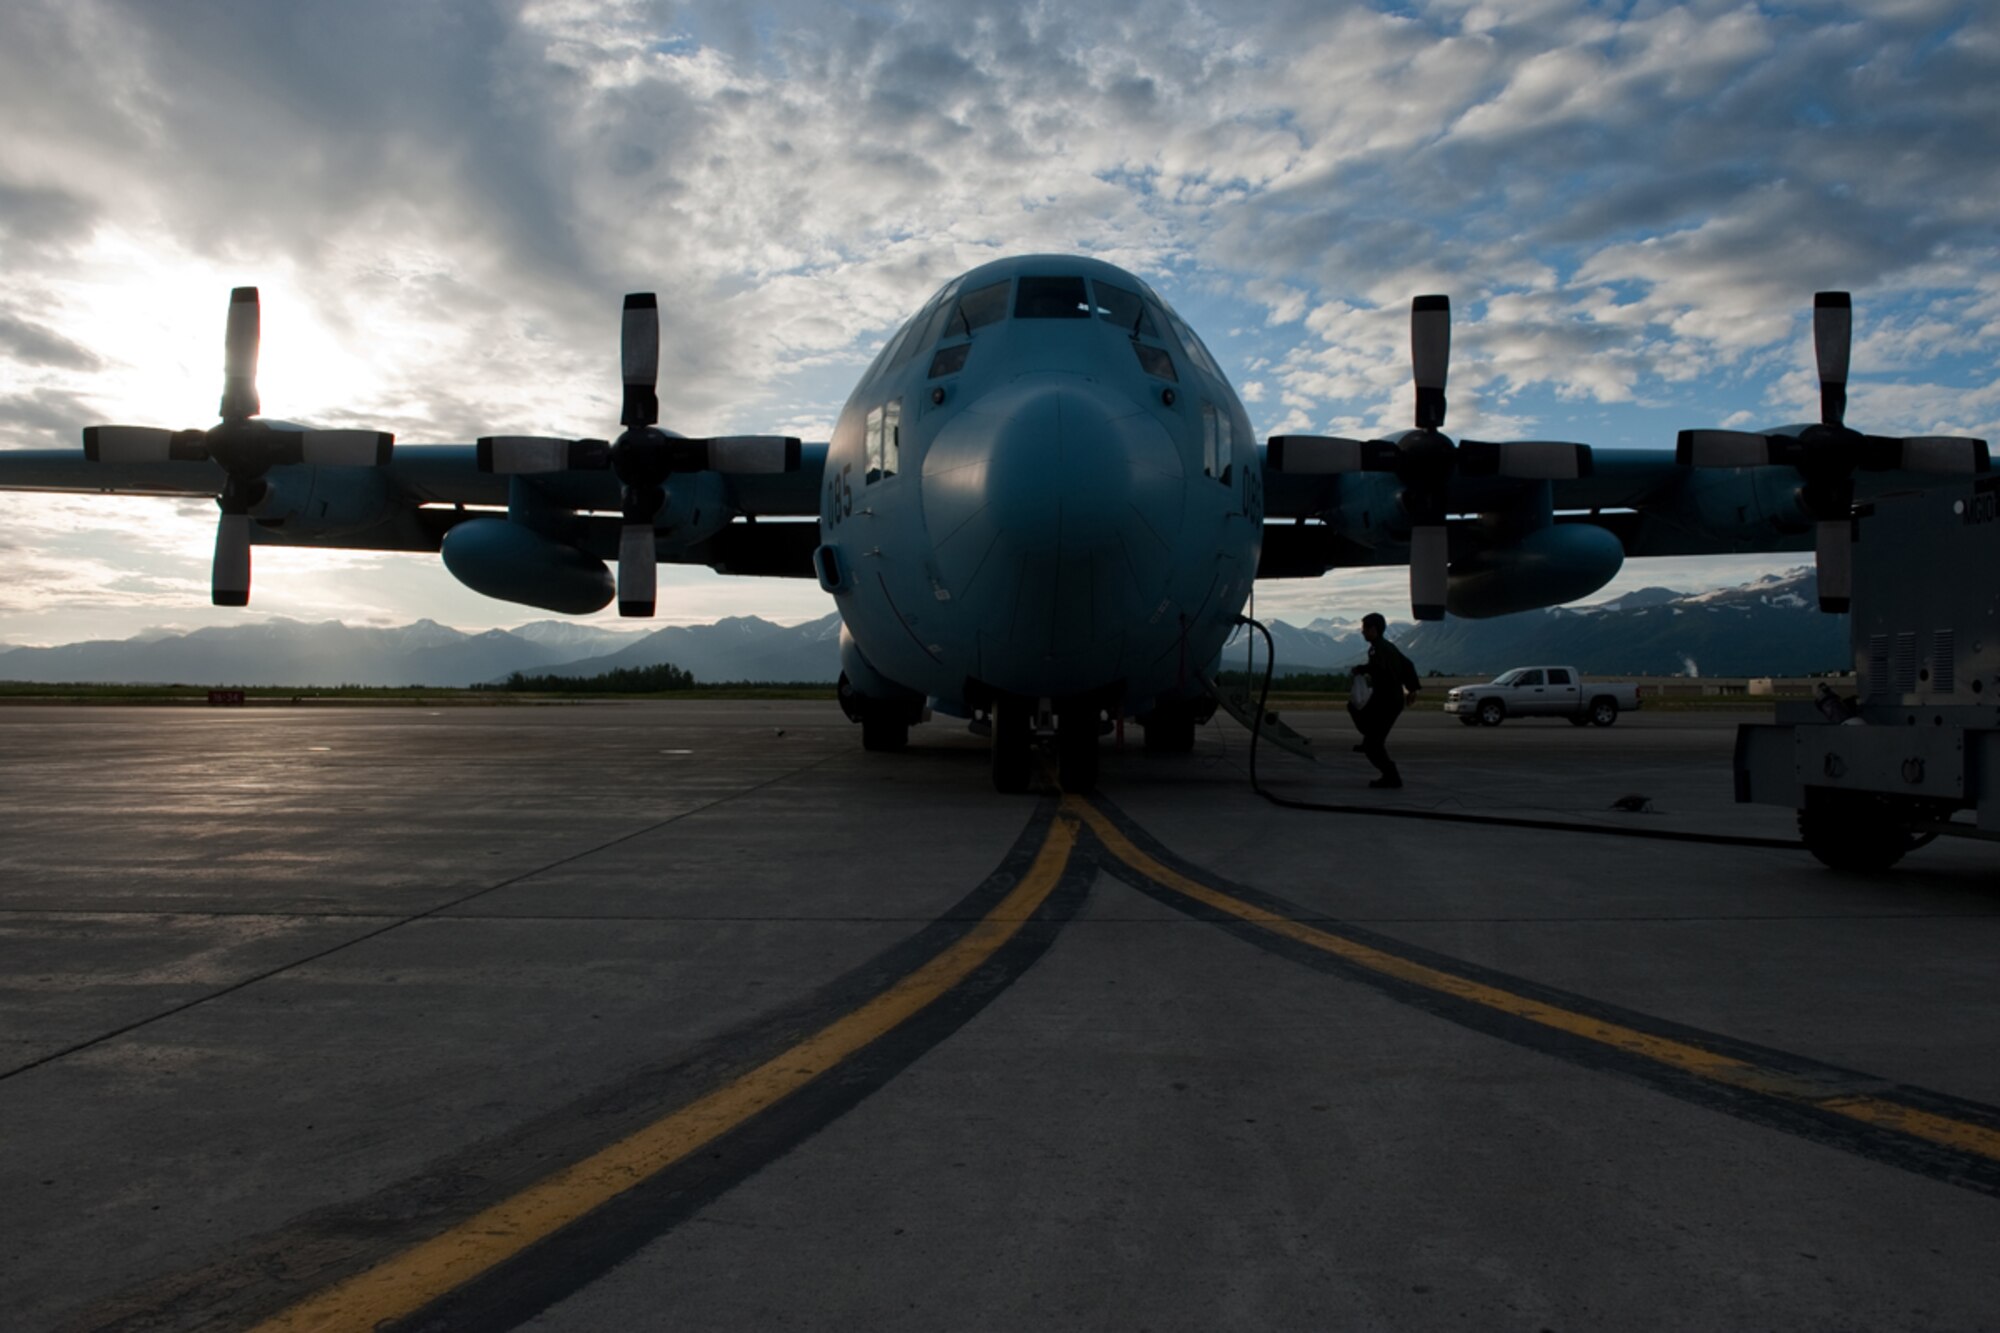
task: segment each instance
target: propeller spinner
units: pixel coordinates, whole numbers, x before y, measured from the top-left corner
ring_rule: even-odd
[[[261,406],[256,385],[261,320],[258,288],[241,286],[232,291],[225,333],[225,373],[218,425],[176,432],[158,428],[114,425],[85,427],[82,442],[87,459],[107,463],[211,462],[223,469],[226,478],[218,500],[221,509],[212,568],[212,602],[221,606],[247,606],[250,587],[250,512],[269,492],[265,476],[272,466],[302,463],[317,466],[383,466],[392,456],[394,435],[381,431],[281,428],[257,419]]]
[[[1799,504],[1814,521],[1820,610],[1838,613],[1849,610],[1852,587],[1852,516],[1855,470],[1896,470],[1970,476],[1987,470],[1990,460],[1986,441],[1967,437],[1888,437],[1863,434],[1845,425],[1852,324],[1851,296],[1846,291],[1817,292],[1814,307],[1814,343],[1821,398],[1821,422],[1792,433],[1767,434],[1716,429],[1683,430],[1677,438],[1677,459],[1685,466],[1728,468],[1789,465],[1800,476]]]
[[[621,364],[623,376],[622,431],[616,441],[519,436],[482,437],[477,443],[478,466],[482,471],[516,476],[570,471],[612,471],[621,483],[621,525],[617,581],[620,616],[651,617],[655,611],[657,578],[654,519],[665,502],[667,484],[672,474],[703,471],[746,474],[792,473],[800,467],[801,443],[796,437],[760,436],[684,438],[658,430],[659,325],[656,295],[649,292],[626,295],[621,324]]]
[[[1445,418],[1450,339],[1450,307],[1444,294],[1414,297],[1411,310],[1411,350],[1416,427],[1393,440],[1357,441],[1332,437],[1279,436],[1269,439],[1267,459],[1272,470],[1292,474],[1388,472],[1401,482],[1403,504],[1410,521],[1410,580],[1412,613],[1419,620],[1443,620],[1448,590],[1448,509],[1453,475],[1563,481],[1589,475],[1593,460],[1588,446],[1557,441],[1457,442],[1442,433]]]

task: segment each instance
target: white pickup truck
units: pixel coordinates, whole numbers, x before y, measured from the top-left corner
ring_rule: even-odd
[[[1449,690],[1442,708],[1468,726],[1496,726],[1509,717],[1565,717],[1574,725],[1611,726],[1621,711],[1640,708],[1639,687],[1632,683],[1585,680],[1574,668],[1566,666],[1536,666],[1511,669],[1485,684],[1463,686]]]

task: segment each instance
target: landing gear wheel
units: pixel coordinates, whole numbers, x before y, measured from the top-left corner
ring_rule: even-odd
[[[909,722],[888,714],[885,710],[871,708],[862,718],[863,749],[870,752],[898,752],[906,748],[909,735]]]
[[[1095,707],[1078,706],[1061,712],[1058,717],[1057,739],[1059,782],[1064,791],[1077,793],[1088,792],[1096,786],[1099,768],[1099,710]]]
[[[1490,699],[1481,703],[1478,710],[1477,720],[1481,725],[1492,727],[1500,725],[1506,715],[1505,705],[1497,699]]]
[[[992,779],[995,790],[1004,793],[1021,793],[1028,790],[1032,756],[1032,728],[1028,702],[1001,698],[994,702],[991,711],[991,753]]]
[[[1189,753],[1194,749],[1195,723],[1191,710],[1166,706],[1158,707],[1141,722],[1145,751],[1158,753]]]
[[[1607,727],[1615,723],[1619,714],[1619,709],[1615,700],[1608,698],[1600,698],[1593,702],[1590,709],[1590,721],[1594,726]]]
[[[1880,802],[1857,800],[1838,794],[1822,797],[1808,791],[1806,807],[1797,813],[1800,836],[1814,857],[1834,870],[1869,872],[1889,869],[1918,843],[1892,809]]]

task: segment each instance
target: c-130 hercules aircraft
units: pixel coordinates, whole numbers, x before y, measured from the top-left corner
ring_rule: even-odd
[[[623,431],[615,440],[493,436],[468,445],[394,446],[386,433],[315,430],[259,418],[257,291],[240,287],[229,305],[221,422],[203,430],[89,426],[83,450],[0,454],[0,488],[216,497],[221,509],[212,582],[217,605],[247,604],[252,544],[436,552],[459,581],[486,595],[565,614],[592,613],[616,596],[624,616],[653,615],[657,561],[706,565],[725,574],[816,577],[841,611],[839,699],[870,750],[896,750],[932,710],[990,732],[995,787],[1025,790],[1038,733],[1051,717],[1061,783],[1074,790],[1095,782],[1099,738],[1116,718],[1136,718],[1149,750],[1186,751],[1213,708],[1203,683],[1258,579],[1318,577],[1333,568],[1408,562],[1414,615],[1486,617],[1570,601],[1603,587],[1629,557],[1817,548],[1823,607],[1845,610],[1849,519],[1859,483],[1870,494],[1991,468],[1983,440],[1865,436],[1843,424],[1851,314],[1845,293],[1820,293],[1814,313],[1823,420],[1764,433],[1683,431],[1676,451],[1603,451],[1559,441],[1455,442],[1444,434],[1450,315],[1445,296],[1418,296],[1412,306],[1415,427],[1374,442],[1292,435],[1256,444],[1243,405],[1198,336],[1143,280],[1085,257],[1035,255],[993,261],[947,283],[890,339],[846,402],[828,443],[773,437],[685,438],[657,427],[658,321],[652,294],[627,296],[622,329]]]

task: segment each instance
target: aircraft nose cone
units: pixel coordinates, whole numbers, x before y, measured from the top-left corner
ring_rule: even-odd
[[[1127,506],[1132,485],[1132,454],[1123,427],[1154,424],[1079,378],[1070,382],[1024,383],[974,407],[997,420],[987,478],[987,499],[1004,540],[1017,549],[1079,555],[1117,541],[1116,516]]]
[[[1125,396],[1076,375],[1026,376],[971,403],[941,433],[925,465],[926,499],[934,537],[945,539],[978,506],[998,541],[1017,553],[1038,553],[1064,559],[1114,547],[1120,543],[1136,500],[1158,480],[1180,481],[1181,467],[1166,432],[1148,412]],[[1156,507],[1179,523],[1177,495],[1154,497]]]
[[[1090,642],[1136,608],[1151,610],[1183,521],[1186,481],[1179,452],[1165,425],[1145,406],[1115,390],[1078,375],[1047,373],[1022,377],[968,405],[940,430],[923,463],[925,515],[943,584],[956,597],[968,600],[987,630],[1047,644]],[[989,621],[1002,617],[1011,630]]]

